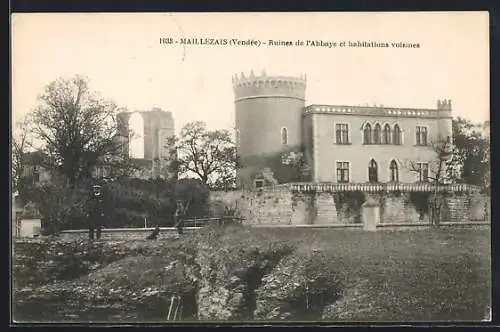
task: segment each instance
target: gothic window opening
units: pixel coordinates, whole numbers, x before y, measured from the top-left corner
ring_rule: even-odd
[[[369,178],[369,182],[373,183],[378,182],[378,169],[376,161],[373,159],[372,159],[369,164],[368,171]]]
[[[130,128],[129,139],[129,156],[132,158],[145,159],[145,130],[144,119],[141,113],[136,112],[131,115],[129,119],[128,126]]]
[[[388,123],[384,127],[383,140],[382,144],[391,144],[391,129]]]
[[[427,129],[428,128],[419,126],[419,127],[416,128],[416,145],[423,146],[427,145]]]
[[[366,124],[364,128],[363,135],[364,141],[363,139],[364,144],[371,144],[372,132],[370,124]]]
[[[348,124],[336,124],[336,143],[339,144],[347,144],[349,143]]]
[[[392,160],[390,164],[390,181],[393,182],[397,182],[399,181],[398,166],[395,160]]]
[[[282,128],[281,135],[281,141],[282,145],[287,145],[288,143],[288,135],[287,128]]]
[[[381,142],[381,126],[378,124],[376,124],[374,128],[374,135],[373,140],[374,144],[380,144]]]
[[[399,125],[396,124],[394,127],[393,136],[393,144],[397,145],[401,145],[401,130],[399,126]]]
[[[337,182],[341,183],[345,183],[349,182],[349,162],[338,162],[336,163],[337,173]]]

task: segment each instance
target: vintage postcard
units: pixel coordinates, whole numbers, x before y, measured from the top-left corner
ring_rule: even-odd
[[[357,323],[478,322],[491,320],[489,13],[477,12],[195,13],[53,13],[12,15],[12,323],[247,323],[300,322]]]

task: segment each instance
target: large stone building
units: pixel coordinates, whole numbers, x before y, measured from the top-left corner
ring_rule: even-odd
[[[117,115],[118,134],[117,139],[122,147],[123,155],[129,156],[136,172],[131,176],[142,179],[159,178],[170,178],[177,175],[168,168],[169,164],[175,156],[174,151],[168,144],[168,138],[174,136],[174,120],[171,112],[164,111],[157,108],[148,111],[134,112],[122,111]],[[42,159],[47,157],[40,151],[26,153],[25,164],[22,176],[29,179],[35,183],[41,183],[50,181],[52,177],[51,171],[43,167]],[[98,178],[105,178],[108,174],[107,168],[98,166],[93,169],[93,177]]]
[[[433,147],[438,142],[450,142],[452,138],[452,109],[450,100],[440,100],[434,109],[401,108],[378,106],[361,106],[306,104],[306,77],[268,76],[264,73],[257,77],[252,71],[248,77],[243,74],[232,78],[235,97],[235,116],[237,144],[242,163],[239,178],[243,187],[255,187],[294,182],[339,183],[372,183],[395,182],[403,183],[426,182],[438,155]],[[416,171],[415,164],[420,171]]]
[[[123,153],[128,155],[132,158],[136,165],[140,166],[140,170],[135,176],[145,178],[151,177],[155,178],[159,177],[166,178],[172,176],[168,167],[173,157],[173,151],[167,140],[175,135],[174,128],[174,120],[171,112],[156,108],[149,111],[139,111],[135,112],[123,111],[118,114],[118,123],[120,135],[125,143]]]

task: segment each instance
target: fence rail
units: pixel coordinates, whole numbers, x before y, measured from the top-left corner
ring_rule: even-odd
[[[292,183],[288,185],[291,191],[298,192],[342,192],[351,191],[374,192],[433,192],[436,190],[439,192],[466,192],[477,191],[481,189],[477,186],[466,184],[451,184],[435,185],[431,183]]]
[[[185,219],[184,222],[184,226],[201,227],[208,225],[210,223],[222,224],[233,223],[241,223],[241,222],[246,219],[242,217],[224,216],[226,217],[199,218],[195,218]]]
[[[208,218],[192,218],[184,220],[184,229],[187,230],[197,229],[206,226],[211,223],[222,225],[232,223],[239,223],[243,222],[246,218],[240,217],[225,216],[227,217],[218,217]],[[122,233],[133,232],[149,232],[154,230],[154,227],[144,227],[140,228],[134,227],[136,228],[104,228],[100,231],[103,233],[117,233],[124,232]],[[75,233],[88,232],[88,229],[77,229],[75,230],[64,230],[60,232],[64,234]],[[160,231],[177,231],[176,227],[160,227]]]

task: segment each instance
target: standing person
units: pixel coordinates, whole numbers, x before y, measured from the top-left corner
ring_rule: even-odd
[[[184,220],[186,218],[187,214],[187,210],[189,206],[189,202],[186,203],[186,205],[182,204],[182,201],[177,201],[177,208],[174,215],[176,228],[179,236],[183,234]]]
[[[94,185],[92,188],[92,194],[91,201],[89,205],[90,209],[88,216],[89,216],[89,239],[94,241],[94,232],[98,241],[101,236],[101,231],[103,226],[104,214],[104,204],[102,192],[102,187],[99,185]]]

